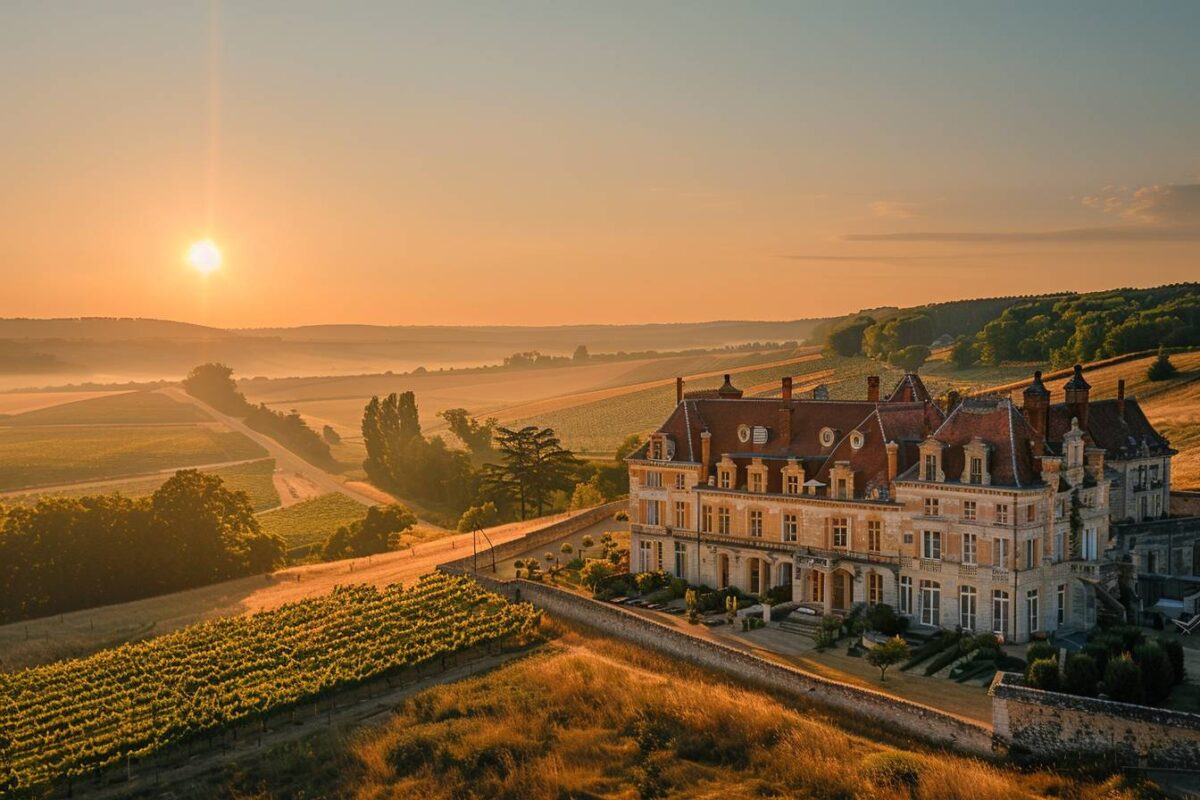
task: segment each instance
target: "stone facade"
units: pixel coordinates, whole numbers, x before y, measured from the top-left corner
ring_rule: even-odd
[[[1068,403],[1053,406],[1039,374],[1026,392],[1024,409],[1005,398],[968,399],[945,411],[932,403],[916,375],[908,375],[887,399],[880,400],[877,383],[869,384],[866,402],[793,399],[786,378],[780,399],[742,398],[727,380],[719,395],[686,396],[680,389],[675,412],[630,459],[631,570],[662,570],[693,583],[763,594],[777,587],[829,614],[861,604],[888,603],[918,624],[996,633],[1016,643],[1063,628],[1089,628],[1105,613],[1122,616],[1110,528],[1113,484],[1126,492],[1145,464],[1123,446],[1115,467],[1098,441],[1132,440],[1145,419],[1133,400],[1095,402],[1090,424],[1088,388],[1079,370],[1067,385]],[[1146,470],[1146,487],[1167,496],[1170,450],[1160,436],[1142,433],[1137,453],[1155,452],[1159,467]],[[1112,433],[1109,418],[1124,426]]]

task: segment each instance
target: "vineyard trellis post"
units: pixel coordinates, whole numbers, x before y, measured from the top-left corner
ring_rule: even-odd
[[[478,572],[478,555],[477,534],[482,534],[488,545],[488,552],[490,553],[492,562],[491,570],[494,575],[497,571],[497,569],[494,545],[484,529],[477,524],[472,532],[473,560],[473,571]]]

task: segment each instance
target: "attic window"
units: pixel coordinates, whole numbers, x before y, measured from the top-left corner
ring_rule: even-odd
[[[859,431],[853,431],[850,435],[850,445],[855,450],[861,449],[865,443],[865,436]]]
[[[834,445],[836,439],[836,435],[833,429],[826,427],[821,429],[819,436],[820,443],[824,447],[830,447]]]

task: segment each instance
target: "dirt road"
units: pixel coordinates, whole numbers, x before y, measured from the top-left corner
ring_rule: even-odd
[[[367,506],[374,505],[380,502],[379,498],[347,486],[341,479],[308,462],[270,437],[252,429],[241,420],[221,412],[177,387],[166,387],[157,391],[175,400],[195,406],[232,429],[264,447],[276,460],[277,472],[300,478],[317,489],[316,494],[341,493]]]

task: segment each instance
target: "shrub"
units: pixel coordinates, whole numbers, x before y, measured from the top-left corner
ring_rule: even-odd
[[[1036,661],[1057,657],[1057,650],[1051,645],[1045,642],[1036,642],[1028,646],[1026,653],[1026,661],[1030,664]]]
[[[1178,370],[1170,360],[1164,349],[1160,346],[1157,358],[1147,370],[1147,376],[1150,381],[1160,381],[1169,379],[1178,374]]]
[[[495,525],[499,522],[500,516],[496,505],[490,501],[478,506],[472,506],[464,511],[458,522],[457,529],[461,532],[469,532],[481,528],[487,528]]]
[[[897,635],[867,651],[866,659],[871,665],[880,668],[881,682],[886,680],[886,672],[889,667],[910,657],[909,647],[902,637]]]
[[[566,568],[569,570],[579,570],[583,567],[585,563],[583,559],[579,557],[575,557],[566,564]]]
[[[1168,639],[1159,639],[1158,644],[1165,652],[1173,668],[1174,682],[1177,685],[1182,683],[1186,677],[1186,673],[1184,661],[1184,650],[1181,644],[1178,640]]]
[[[583,584],[590,589],[595,592],[601,583],[613,575],[613,570],[611,566],[608,562],[597,559],[590,559],[583,566],[580,571],[580,579]]]
[[[1062,687],[1066,692],[1080,696],[1093,697],[1097,694],[1100,675],[1095,659],[1089,654],[1081,652],[1070,655],[1065,661]]]
[[[1091,657],[1095,663],[1098,674],[1104,675],[1111,654],[1108,647],[1098,642],[1090,642],[1083,647],[1082,653]]]
[[[572,546],[570,542],[563,542],[560,548],[560,552],[567,555],[571,554],[574,550],[573,544]]]
[[[863,776],[878,789],[916,789],[920,783],[921,776],[925,769],[924,763],[913,753],[895,751],[873,753],[865,756],[860,763]]]
[[[1130,657],[1124,657],[1110,659],[1104,675],[1104,689],[1109,698],[1115,701],[1128,703],[1141,704],[1144,700],[1145,693],[1140,668]]]
[[[1136,647],[1133,652],[1133,659],[1140,669],[1144,693],[1147,701],[1152,704],[1162,703],[1166,699],[1175,683],[1174,670],[1166,653],[1157,643],[1151,642]]]
[[[621,510],[614,513],[613,518],[616,521],[628,521],[629,517],[628,512],[624,510]]]
[[[907,628],[908,618],[900,617],[892,606],[884,604],[877,604],[869,609],[866,615],[867,622],[871,629],[890,636],[901,634]]]
[[[1057,659],[1053,658],[1044,658],[1030,662],[1026,672],[1026,681],[1029,686],[1046,691],[1058,691],[1060,683]]]
[[[676,599],[684,597],[688,589],[686,581],[681,578],[676,577],[669,579],[668,588],[670,592],[671,599]]]
[[[652,592],[662,587],[666,584],[668,577],[661,571],[639,573],[635,578],[637,587],[640,592],[645,593]]]

